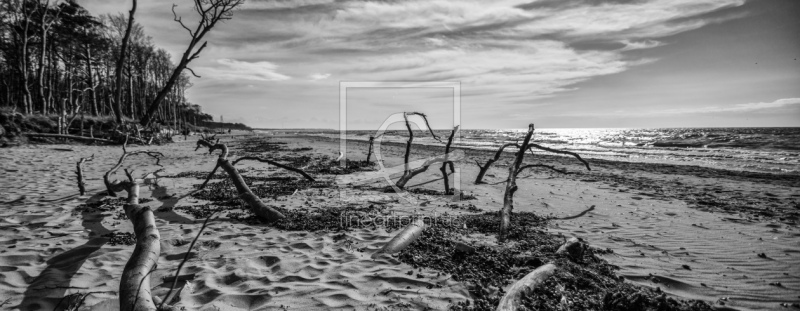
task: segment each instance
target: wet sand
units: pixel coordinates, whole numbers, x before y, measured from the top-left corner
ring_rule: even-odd
[[[531,171],[518,182],[515,211],[562,217],[573,215],[593,205],[595,209],[576,219],[550,221],[549,231],[582,237],[595,247],[614,250],[604,258],[621,268],[618,272],[629,282],[660,289],[676,297],[704,300],[717,306],[746,310],[770,310],[800,302],[800,242],[797,225],[800,177],[793,175],[749,174],[703,168],[600,161],[592,161],[594,171],[586,172],[572,159],[553,156],[526,159],[529,164],[540,161],[565,168],[574,174],[563,175],[546,171]],[[180,295],[181,304],[192,310],[346,309],[425,308],[442,309],[471,297],[465,284],[423,269],[424,280],[406,273],[414,268],[394,258],[370,259],[370,255],[395,234],[384,229],[356,228],[345,233],[321,232],[288,232],[238,221],[225,215],[210,223],[181,275],[187,280]],[[0,157],[0,297],[7,297],[12,310],[50,310],[67,294],[93,292],[83,304],[90,310],[115,310],[119,276],[134,247],[116,244],[106,234],[132,232],[131,224],[112,209],[87,208],[85,203],[102,202],[102,174],[118,160],[121,148],[77,145],[29,145],[4,150]],[[153,294],[162,297],[171,283],[163,279],[173,275],[202,222],[184,209],[211,203],[195,197],[178,198],[203,180],[187,176],[159,178],[158,183],[143,186],[141,195],[156,212],[156,222],[162,238],[162,255],[152,276]],[[494,165],[483,185],[472,185],[478,168],[472,159],[487,160],[489,152],[468,151],[466,160],[458,162],[462,178],[460,188],[477,198],[468,202],[477,210],[494,211],[501,207],[508,156]],[[203,150],[194,151],[195,136],[187,141],[164,146],[134,147],[130,150],[156,150],[166,154],[160,176],[174,176],[189,172],[209,172],[217,159]],[[286,208],[317,208],[338,203],[339,193],[334,187],[308,188],[264,200],[269,204]],[[273,153],[336,158],[340,142],[331,139],[269,136],[269,141],[285,143],[283,151]],[[433,196],[425,206],[414,206],[398,201],[387,204],[398,212],[469,214],[476,211],[454,210],[444,198]],[[443,190],[438,166],[412,180],[410,189]],[[88,195],[78,196],[74,173],[77,159],[95,154],[95,160],[84,165]],[[292,175],[255,162],[236,165],[248,175],[279,177]],[[385,143],[381,150],[387,166],[401,165],[403,146]],[[134,176],[158,169],[150,158],[134,157],[125,166],[139,166]],[[362,161],[367,147],[362,142],[349,143],[347,158]],[[241,153],[241,138],[226,138],[234,154]],[[415,146],[415,159],[431,154],[436,148]],[[327,174],[318,178],[333,185],[336,176]],[[365,188],[360,194],[386,195]],[[376,188],[386,184],[379,180],[370,185]]]

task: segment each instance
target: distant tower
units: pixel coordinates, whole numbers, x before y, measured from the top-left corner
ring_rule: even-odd
[[[220,123],[224,123],[224,117],[222,114],[220,118]]]

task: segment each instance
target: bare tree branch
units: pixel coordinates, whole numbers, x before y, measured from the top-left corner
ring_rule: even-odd
[[[103,177],[107,190],[109,196],[116,196],[116,192],[122,191],[126,189],[127,185],[123,182],[113,181],[112,183],[109,179],[110,175],[114,174],[122,165],[125,159],[130,156],[145,154],[156,159],[156,165],[160,167],[160,159],[165,156],[162,153],[143,150],[128,152],[127,151],[125,144],[123,144],[123,153],[119,159],[116,165],[106,172]]]
[[[201,76],[197,75],[191,68],[187,67],[185,68],[194,76],[198,78],[201,78]]]
[[[298,173],[308,180],[312,182],[316,180],[302,170],[284,165],[274,161],[266,159],[255,157],[242,157],[232,162],[234,166],[239,162],[245,160],[252,160],[270,164],[274,166]]]
[[[213,211],[212,211],[210,215],[206,218],[197,234],[193,240],[190,244],[186,254],[184,258],[177,268],[173,282],[168,292],[164,297],[165,297],[162,301],[158,307],[160,311],[166,302],[167,303],[173,299],[172,294],[175,287],[178,281],[178,277],[183,266],[189,258],[193,247],[207,225],[209,221],[215,214],[221,210],[219,208]]]
[[[508,147],[515,147],[520,148],[519,144],[515,143],[508,143],[501,146],[496,152],[493,158],[488,160],[485,165],[481,166],[479,162],[476,159],[476,163],[480,169],[478,176],[476,177],[475,184],[480,184],[485,182],[481,181],[488,170],[494,162],[498,161],[504,149]]]
[[[561,154],[565,154],[570,155],[574,157],[583,163],[587,169],[587,170],[591,170],[591,169],[588,162],[581,158],[577,153],[550,148],[542,146],[537,144],[532,143],[529,146],[530,148],[534,148],[554,153]]]
[[[528,131],[519,149],[516,153],[514,162],[509,166],[509,170],[504,197],[504,203],[501,212],[501,226],[500,231],[502,236],[504,237],[509,228],[511,223],[510,219],[513,208],[513,196],[517,189],[516,181],[517,175],[520,169],[525,153],[534,131],[534,124],[529,124]]]
[[[195,37],[194,33],[182,22],[182,18],[178,16],[176,12],[175,11],[175,7],[177,7],[177,4],[173,4],[172,8],[172,12],[174,17],[174,21],[178,22],[189,34],[191,37]]]
[[[527,165],[520,167],[516,174],[518,174],[525,170],[529,168],[540,167],[549,169],[563,174],[570,174],[567,171],[553,167],[553,166],[542,164],[534,164],[532,165]]]

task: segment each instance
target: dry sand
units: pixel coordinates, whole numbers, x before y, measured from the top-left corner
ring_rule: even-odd
[[[605,258],[620,268],[619,273],[631,282],[660,288],[667,293],[743,310],[769,310],[800,301],[800,246],[796,208],[785,203],[797,201],[798,178],[773,178],[726,173],[709,169],[670,167],[646,168],[605,161],[595,165],[593,172],[567,175],[533,171],[518,181],[515,211],[528,211],[559,217],[573,215],[593,205],[596,209],[577,219],[552,221],[551,232],[582,237],[593,246],[615,250]],[[391,258],[370,259],[370,255],[392,237],[394,232],[368,228],[350,230],[344,235],[333,233],[284,232],[262,225],[250,225],[223,217],[211,222],[181,274],[188,280],[180,294],[181,304],[191,310],[281,310],[409,308],[445,309],[450,304],[470,297],[463,285],[444,276],[421,279],[406,273],[414,268]],[[75,210],[82,204],[102,199],[102,174],[118,160],[121,148],[77,145],[30,145],[1,150],[0,163],[0,295],[11,310],[50,310],[67,294],[94,292],[85,301],[86,310],[116,310],[119,279],[133,246],[111,245],[104,235],[113,232],[133,232],[129,220],[117,219],[115,210],[98,213]],[[163,296],[170,284],[162,278],[173,275],[202,222],[178,209],[155,212],[163,250],[157,268],[151,275],[154,296]],[[467,160],[457,163],[462,175],[461,188],[477,197],[468,203],[489,212],[501,208],[507,160],[496,163],[482,186],[472,184],[478,169],[471,159],[487,160],[486,152],[468,152]],[[157,147],[130,147],[129,150],[157,150],[166,155],[160,177],[193,171],[211,171],[217,158],[194,148],[195,136],[188,141]],[[146,204],[154,209],[207,204],[193,197],[174,199],[192,190],[201,179],[189,178],[159,178],[158,183],[142,187],[141,197],[153,199]],[[313,208],[338,203],[338,189],[305,189],[293,195],[264,201],[277,206]],[[309,155],[337,156],[339,142],[327,138],[269,137],[287,143],[286,149],[310,147]],[[399,213],[465,213],[448,207],[446,197],[432,196],[424,206],[411,206],[402,200],[388,205]],[[764,208],[734,208],[725,212],[698,203],[698,195],[707,191],[722,195],[729,192],[741,196],[741,206]],[[95,154],[95,160],[84,165],[88,195],[78,196],[74,172],[77,159]],[[438,166],[411,181],[412,188],[442,189]],[[238,164],[250,176],[290,176],[259,163]],[[158,169],[150,158],[135,157],[128,160],[125,167],[137,167],[134,176]],[[386,166],[401,165],[402,147],[384,144],[382,151]],[[363,160],[365,145],[355,142],[348,146],[348,159]],[[578,173],[581,168],[560,157],[547,157]],[[417,158],[430,154],[429,148],[415,148]],[[239,138],[226,138],[229,145],[235,146]],[[670,185],[677,182],[689,189],[684,191]]]

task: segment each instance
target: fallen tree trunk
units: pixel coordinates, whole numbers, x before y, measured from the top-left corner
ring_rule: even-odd
[[[374,259],[381,254],[390,254],[398,252],[405,248],[416,240],[422,233],[425,227],[424,219],[420,218],[408,225],[379,250],[370,257]]]
[[[476,159],[476,163],[480,169],[477,178],[476,176],[475,184],[481,184],[485,182],[481,181],[488,170],[494,162],[498,161],[502,153],[505,148],[515,146],[519,149],[519,145],[515,143],[509,143],[501,146],[496,152],[494,158],[487,160],[486,164],[482,166]]]
[[[501,299],[497,307],[496,311],[511,311],[522,310],[521,300],[522,296],[527,294],[533,290],[537,286],[541,284],[548,278],[554,274],[556,270],[556,266],[551,263],[539,267],[515,283],[507,290],[505,295]]]
[[[119,290],[120,311],[153,311],[157,310],[151,294],[149,274],[156,268],[158,259],[160,255],[160,236],[156,226],[153,211],[149,207],[138,205],[138,199],[139,185],[132,180],[120,183],[128,187],[128,201],[123,207],[126,214],[133,224],[136,241],[136,246],[122,273]]]
[[[57,134],[35,133],[24,133],[23,135],[30,137],[42,137],[63,138],[88,141],[104,142],[103,143],[115,144],[116,142],[109,140],[96,138],[86,137],[71,135]]]
[[[207,147],[210,153],[216,150],[220,150],[221,152],[216,165],[207,179],[200,188],[204,187],[219,167],[226,171],[237,190],[239,197],[249,206],[251,211],[263,220],[269,223],[285,218],[283,214],[262,202],[259,197],[255,195],[247,185],[240,173],[235,169],[234,164],[242,160],[255,160],[272,164],[285,169],[299,173],[309,180],[314,181],[313,178],[301,170],[283,165],[269,160],[252,157],[245,157],[238,159],[232,163],[228,160],[228,149],[226,145],[217,143],[213,144],[205,139],[198,140],[196,150],[202,147]]]

